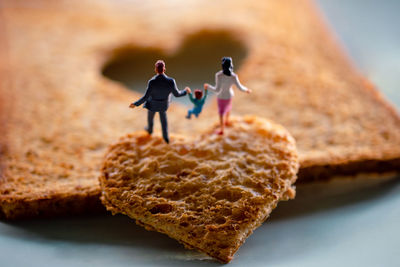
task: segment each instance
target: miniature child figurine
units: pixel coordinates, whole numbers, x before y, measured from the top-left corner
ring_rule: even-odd
[[[170,98],[171,93],[177,97],[185,96],[187,93],[191,93],[190,88],[186,87],[184,91],[178,90],[174,79],[169,77],[165,73],[165,62],[159,59],[155,64],[155,69],[156,75],[149,80],[147,89],[145,95],[137,101],[130,104],[129,108],[134,108],[144,103],[144,107],[148,110],[148,126],[144,129],[151,135],[153,131],[153,122],[156,111],[159,113],[161,123],[162,127],[162,134],[164,139],[166,143],[169,143],[168,129],[166,112],[169,106]]]
[[[232,106],[232,98],[234,94],[232,87],[234,85],[240,90],[247,93],[251,93],[251,90],[242,85],[239,80],[237,75],[233,71],[233,67],[232,58],[228,57],[224,57],[222,60],[222,70],[216,73],[215,77],[216,81],[215,87],[208,84],[204,84],[204,87],[211,90],[216,91],[220,121],[220,131],[217,133],[221,135],[224,133],[224,126],[229,124],[229,117]]]
[[[203,97],[203,93],[201,90],[197,89],[194,90],[194,96],[196,97],[193,97],[193,93],[190,93],[188,94],[191,102],[195,105],[194,106],[191,110],[188,110],[188,113],[186,117],[187,119],[191,119],[191,115],[194,114],[196,118],[198,117],[202,110],[204,104],[207,97],[207,92],[208,92],[207,88],[205,88],[205,92]]]

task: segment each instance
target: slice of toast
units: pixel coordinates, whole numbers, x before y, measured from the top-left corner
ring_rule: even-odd
[[[102,200],[107,209],[114,213],[123,213],[134,219],[147,229],[162,232],[179,241],[188,247],[197,249],[223,262],[229,262],[235,253],[254,229],[261,225],[282,198],[289,194],[294,198],[294,190],[291,186],[295,182],[299,165],[295,141],[283,127],[269,121],[255,117],[235,118],[232,127],[228,127],[224,136],[214,134],[217,126],[197,137],[174,136],[169,146],[159,137],[152,137],[144,131],[127,135],[110,147],[105,157],[100,178],[102,193]]]
[[[361,172],[398,171],[400,155],[400,120],[398,115],[364,79],[352,68],[336,45],[312,4],[308,0],[231,1],[151,2],[117,2],[112,4],[107,1],[52,2],[35,0],[27,2],[3,1],[0,8],[0,31],[5,43],[0,44],[2,59],[0,63],[1,75],[8,79],[0,79],[1,145],[0,213],[7,218],[45,216],[96,211],[102,207],[98,198],[100,191],[97,178],[101,160],[107,145],[125,133],[145,127],[146,109],[129,110],[127,106],[142,95],[100,75],[102,68],[118,48],[128,46],[160,49],[171,54],[178,50],[185,37],[195,32],[223,30],[232,34],[247,47],[247,55],[238,74],[243,84],[254,91],[251,95],[237,93],[233,102],[233,113],[254,113],[270,118],[284,125],[294,136],[298,143],[301,167],[299,175],[301,181],[326,178],[336,174],[352,174]],[[196,123],[185,120],[186,108],[173,103],[167,112],[171,132],[194,135],[217,120],[216,104],[207,105]],[[210,78],[219,69],[210,69]],[[149,69],[149,79],[153,70]]]

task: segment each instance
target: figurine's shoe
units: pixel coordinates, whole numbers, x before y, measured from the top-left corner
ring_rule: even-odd
[[[188,114],[186,117],[187,119],[191,119],[191,118]]]
[[[219,135],[223,135],[224,133],[224,131],[222,130],[220,130],[216,133]]]
[[[144,128],[146,132],[150,135],[152,134],[152,129],[151,132],[147,126]]]
[[[195,139],[184,136],[175,135],[168,146],[159,136],[149,136],[139,132],[133,133],[121,138],[119,142],[111,146],[105,157],[101,173],[100,182],[102,193],[101,201],[113,214],[120,213],[127,215],[147,229],[164,233],[190,247],[206,253],[222,262],[229,262],[248,236],[267,218],[280,200],[287,200],[296,194],[292,185],[295,181],[299,165],[295,141],[286,129],[270,121],[255,117],[235,118],[233,127],[226,129],[224,136],[212,134],[219,125],[217,125]]]

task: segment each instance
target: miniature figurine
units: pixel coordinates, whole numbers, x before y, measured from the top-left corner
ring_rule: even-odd
[[[185,90],[181,91],[177,89],[176,83],[174,79],[169,77],[165,73],[165,62],[159,59],[155,64],[155,69],[156,75],[149,80],[148,84],[147,89],[144,96],[137,101],[130,104],[129,108],[134,108],[144,103],[144,107],[148,109],[148,126],[144,129],[151,135],[153,131],[153,122],[156,111],[159,113],[162,130],[162,134],[164,139],[166,143],[169,143],[168,127],[166,111],[168,109],[171,96],[171,92],[175,97],[180,97],[184,96],[188,93],[191,93],[190,88],[186,87]]]
[[[217,96],[218,108],[220,120],[220,131],[217,133],[221,135],[224,133],[224,126],[229,124],[229,117],[232,106],[232,97],[234,96],[234,92],[231,85],[236,85],[237,88],[242,91],[247,93],[251,93],[251,90],[242,85],[239,80],[237,75],[233,71],[233,65],[231,57],[222,57],[222,70],[216,73],[215,77],[216,83],[215,87],[209,84],[205,83],[204,86],[205,89],[210,89],[217,92]]]
[[[195,89],[194,92],[194,96],[193,98],[193,93],[188,94],[191,102],[195,105],[194,106],[191,110],[188,110],[188,113],[186,117],[187,119],[191,119],[191,115],[194,114],[196,118],[198,117],[202,110],[204,104],[207,97],[207,93],[208,91],[206,87],[203,89],[205,89],[204,96],[202,90],[198,89]]]

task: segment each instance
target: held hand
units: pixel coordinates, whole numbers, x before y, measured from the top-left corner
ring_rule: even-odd
[[[129,108],[135,108],[137,106],[133,103],[132,102],[129,106]]]
[[[191,89],[188,87],[186,87],[185,90],[189,95],[191,93]]]
[[[208,90],[209,83],[208,85],[208,83],[204,83],[204,90]]]
[[[249,94],[253,91],[249,89],[245,92]]]

